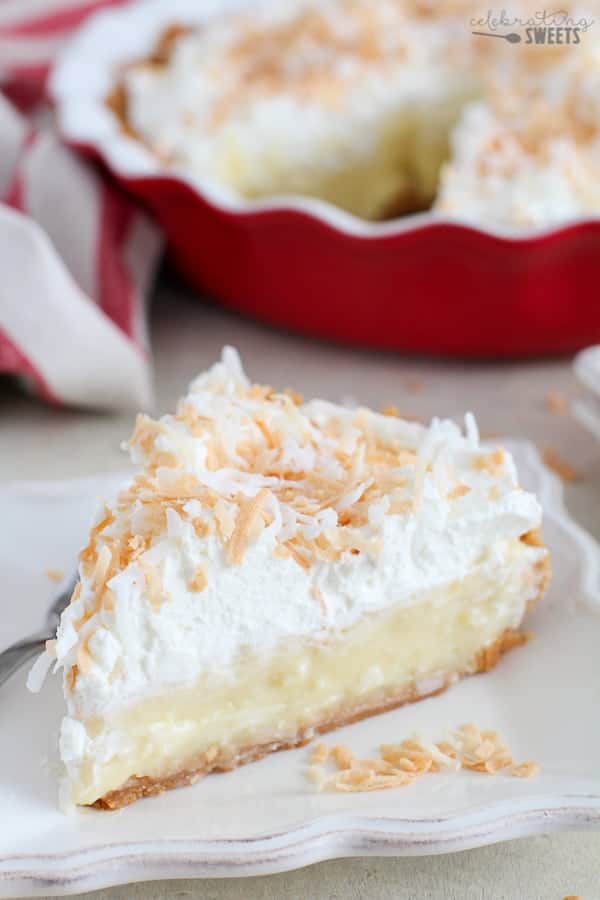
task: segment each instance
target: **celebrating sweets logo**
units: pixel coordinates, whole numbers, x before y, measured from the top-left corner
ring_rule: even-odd
[[[576,45],[581,43],[582,35],[589,30],[595,20],[571,15],[565,11],[550,12],[546,10],[541,10],[528,17],[512,16],[504,9],[499,11],[488,10],[487,15],[471,19],[472,34],[476,36],[497,38],[512,44],[561,45]]]

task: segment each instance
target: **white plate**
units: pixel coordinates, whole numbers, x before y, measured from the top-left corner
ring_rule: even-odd
[[[277,872],[333,857],[363,855],[412,855],[448,852],[546,831],[600,825],[600,559],[598,545],[565,515],[558,479],[542,467],[532,445],[513,444],[524,485],[540,495],[546,511],[545,534],[554,555],[555,576],[550,594],[529,621],[536,638],[526,648],[513,651],[492,673],[465,680],[443,695],[342,729],[335,737],[362,754],[371,754],[380,742],[397,740],[418,729],[436,738],[465,720],[498,730],[518,760],[533,759],[541,763],[542,775],[531,781],[504,776],[488,777],[472,773],[439,773],[397,791],[347,795],[319,792],[303,777],[307,749],[279,753],[225,775],[211,776],[193,787],[173,791],[114,813],[82,810],[66,817],[57,810],[57,779],[60,771],[55,744],[62,703],[58,679],[50,679],[39,696],[27,695],[23,671],[0,690],[0,896],[62,895],[130,881],[183,876],[227,876]],[[53,590],[44,573],[50,567],[70,571],[97,496],[114,485],[114,477],[55,485],[18,485],[0,488],[0,511],[3,530],[0,542],[0,647],[39,626]]]

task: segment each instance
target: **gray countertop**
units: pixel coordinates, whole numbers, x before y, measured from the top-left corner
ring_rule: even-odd
[[[548,410],[545,399],[549,391],[559,391],[569,400],[579,393],[568,358],[510,362],[458,362],[358,350],[281,332],[198,302],[192,292],[168,278],[159,284],[152,312],[152,333],[156,375],[156,413],[168,411],[194,375],[215,360],[225,342],[239,348],[246,368],[254,380],[336,400],[347,396],[377,408],[394,403],[403,413],[428,418],[434,415],[458,416],[468,409],[475,413],[482,433],[527,437],[541,447],[551,447],[577,469],[579,480],[567,486],[566,499],[572,515],[600,538],[600,446],[568,415],[559,415]],[[567,895],[580,895],[583,900],[600,900],[600,833],[574,833],[532,838],[457,854],[427,858],[333,861],[288,874],[239,880],[187,880],[114,888],[93,894],[102,900],[191,897],[219,900],[223,898],[344,898],[435,898],[440,900],[561,899]],[[124,458],[118,444],[132,431],[133,415],[94,414],[47,408],[0,381],[0,480],[67,478],[123,468]]]

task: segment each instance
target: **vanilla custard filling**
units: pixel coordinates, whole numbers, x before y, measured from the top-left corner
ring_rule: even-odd
[[[408,98],[391,114],[369,125],[370,139],[367,147],[351,138],[345,147],[336,136],[325,132],[313,147],[314,159],[309,163],[297,166],[284,145],[278,148],[258,142],[245,149],[237,140],[226,144],[219,161],[218,178],[241,196],[256,199],[277,195],[292,194],[316,197],[363,218],[373,220],[429,208],[435,196],[441,168],[449,154],[449,135],[464,105],[476,93],[460,79],[449,78],[444,99],[435,96]],[[341,158],[335,166],[321,164],[330,156],[332,144]]]
[[[484,561],[467,576],[420,593],[411,604],[365,616],[356,625],[321,642],[291,639],[270,657],[242,653],[226,677],[219,681],[207,676],[115,711],[104,719],[97,715],[80,724],[68,719],[63,727],[62,754],[68,758],[73,728],[84,729],[85,750],[79,760],[66,758],[74,803],[89,804],[110,791],[120,788],[132,776],[164,777],[198,765],[198,758],[213,747],[225,748],[235,758],[236,750],[279,740],[293,740],[300,730],[309,729],[330,716],[361,704],[376,706],[404,686],[431,691],[443,685],[445,676],[473,670],[477,653],[508,629],[519,626],[527,604],[539,589],[536,565],[543,551],[516,539],[507,546],[503,560]]]

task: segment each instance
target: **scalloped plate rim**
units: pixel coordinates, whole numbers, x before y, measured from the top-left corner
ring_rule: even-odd
[[[182,877],[223,877],[281,872],[338,857],[390,855],[409,856],[453,852],[535,834],[585,828],[600,829],[600,788],[591,792],[574,790],[506,800],[472,806],[461,814],[419,819],[395,817],[378,817],[339,813],[323,815],[271,834],[215,840],[168,839],[124,842],[53,854],[13,854],[0,856],[0,897],[33,896],[44,890],[61,895],[136,881]],[[593,609],[600,611],[600,545],[568,515],[564,505],[562,485],[556,475],[543,466],[538,451],[530,441],[508,439],[502,443],[519,455],[536,481],[534,488],[544,507],[545,518],[559,527],[579,550],[582,561],[579,589]],[[0,494],[54,497],[61,493],[74,497],[100,481],[119,480],[124,472],[63,481],[11,482],[0,485]]]

